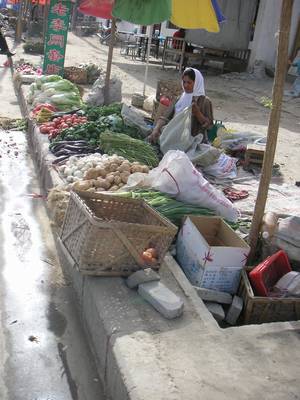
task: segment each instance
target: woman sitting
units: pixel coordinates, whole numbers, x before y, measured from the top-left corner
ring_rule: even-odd
[[[165,115],[159,118],[152,132],[148,137],[148,140],[152,143],[156,143],[158,140],[162,132],[162,128],[177,114],[186,108],[192,105],[191,135],[195,136],[201,133],[204,137],[203,141],[207,142],[207,132],[213,125],[213,113],[211,101],[205,95],[203,75],[197,69],[191,68],[184,69],[182,76],[182,85],[184,92],[176,102],[169,107]]]

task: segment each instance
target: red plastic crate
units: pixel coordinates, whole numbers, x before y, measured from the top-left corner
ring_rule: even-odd
[[[253,269],[249,274],[250,281],[255,291],[255,295],[262,296],[268,296],[270,292],[279,279],[284,275],[292,270],[287,256],[284,251],[281,250],[269,257]]]

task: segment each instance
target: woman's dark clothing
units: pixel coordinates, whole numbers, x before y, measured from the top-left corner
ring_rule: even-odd
[[[0,31],[0,49],[1,53],[4,53],[9,52],[9,49],[5,38],[1,31],[1,28]]]

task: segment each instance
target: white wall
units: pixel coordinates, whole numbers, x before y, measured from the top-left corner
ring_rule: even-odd
[[[178,30],[179,29],[167,29],[167,23],[166,21],[161,24],[161,33],[160,33],[161,35],[166,37],[167,36],[173,36],[174,32]]]
[[[279,29],[282,0],[261,0],[257,21],[254,37],[251,47],[251,55],[249,63],[250,68],[254,65],[255,61],[263,61],[268,67],[274,67],[276,62],[277,46],[277,34]],[[294,0],[294,4],[292,16],[289,47],[289,53],[292,49],[300,15],[300,0]]]

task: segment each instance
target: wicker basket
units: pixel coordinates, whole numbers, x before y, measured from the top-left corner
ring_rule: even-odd
[[[87,72],[85,69],[77,67],[65,67],[64,70],[64,78],[67,79],[72,82],[78,84],[86,84],[87,82]]]
[[[254,296],[254,294],[250,282],[248,278],[247,271],[242,270],[241,282],[238,294],[244,301],[244,309],[241,318],[241,322],[245,324],[256,324],[272,322],[293,321],[300,319],[300,298],[275,298]]]
[[[139,269],[147,267],[141,258],[142,251],[153,246],[158,252],[158,263],[155,269],[158,269],[177,231],[176,227],[141,200],[128,199],[106,194],[99,194],[84,192],[77,193],[71,192],[70,198],[61,233],[62,242],[77,264],[80,271],[85,274],[103,276],[127,276]]]

